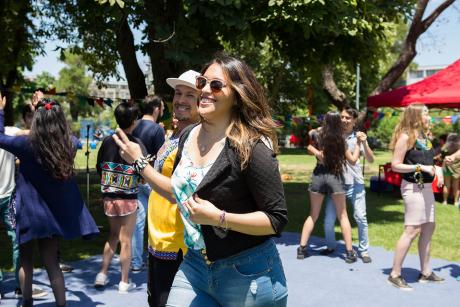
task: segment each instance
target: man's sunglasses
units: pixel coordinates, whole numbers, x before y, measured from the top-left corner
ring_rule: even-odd
[[[217,93],[221,91],[222,89],[223,88],[227,86],[223,81],[217,79],[209,80],[203,76],[197,76],[196,79],[196,83],[195,85],[197,89],[201,90],[205,87],[207,83],[209,83],[211,91],[214,93]]]

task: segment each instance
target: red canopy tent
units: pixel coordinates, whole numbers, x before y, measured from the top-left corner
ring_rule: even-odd
[[[389,107],[404,107],[416,102],[424,104],[431,108],[460,108],[460,60],[458,60],[444,69],[429,77],[416,83],[407,86],[403,86],[387,92],[382,93],[378,95],[368,97],[367,104],[368,108]]]

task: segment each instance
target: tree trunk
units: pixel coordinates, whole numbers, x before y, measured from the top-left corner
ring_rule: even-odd
[[[6,98],[6,104],[4,109],[5,121],[5,125],[14,125],[14,117],[12,101],[14,97],[13,86],[17,84],[20,74],[19,70],[21,69],[20,57],[23,55],[25,49],[29,47],[26,32],[27,34],[27,15],[30,9],[30,4],[27,2],[23,2],[15,17],[19,20],[23,21],[22,23],[18,23],[16,28],[14,29],[15,35],[15,40],[13,46],[11,46],[11,58],[7,59],[11,65],[9,70],[2,76],[0,71],[0,78],[5,81],[2,84],[2,93]]]
[[[330,97],[332,102],[339,110],[343,108],[347,103],[347,99],[345,94],[338,88],[336,82],[335,84],[333,69],[329,63],[328,65],[324,66],[322,71],[323,87]]]
[[[151,61],[151,65],[154,81],[155,93],[163,96],[167,96],[171,94],[171,89],[166,82],[166,78],[173,77],[177,77],[183,72],[183,68],[179,61],[174,62],[166,58],[169,41],[160,41],[165,37],[159,37],[158,27],[168,25],[172,32],[175,27],[175,24],[183,13],[182,2],[181,0],[170,0],[166,1],[156,0],[145,0],[145,12],[146,16],[145,20],[147,24],[147,34],[149,41],[146,49]]]
[[[147,94],[147,87],[145,81],[145,77],[140,67],[136,57],[134,39],[133,35],[128,23],[127,16],[121,22],[119,29],[117,31],[117,49],[120,55],[127,80],[131,98],[136,99],[143,99]]]
[[[76,98],[69,102],[70,108],[70,114],[73,122],[78,122],[79,111],[79,107],[80,106],[76,105],[80,103],[78,98]]]
[[[403,45],[403,48],[400,55],[397,60],[388,71],[371,94],[372,95],[376,95],[388,90],[401,76],[417,54],[416,47],[416,43],[421,34],[425,32],[442,12],[456,0],[446,0],[435,9],[426,19],[422,20],[424,14],[429,0],[419,0],[417,3],[416,10],[407,36]]]
[[[279,95],[280,89],[284,74],[285,68],[282,64],[280,66],[276,68],[273,80],[273,83],[271,84],[270,93],[270,97],[269,101],[272,108],[278,108],[280,109],[281,105],[280,106]],[[277,111],[281,111],[282,110],[277,110]]]

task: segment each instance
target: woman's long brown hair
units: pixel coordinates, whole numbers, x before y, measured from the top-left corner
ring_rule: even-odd
[[[401,116],[400,122],[396,125],[390,144],[389,149],[394,150],[396,143],[401,135],[401,134],[405,133],[409,136],[408,143],[408,148],[412,148],[414,145],[418,134],[423,128],[422,116],[425,105],[421,104],[411,104],[406,108]]]
[[[246,167],[250,159],[251,153],[255,143],[261,138],[264,137],[270,140],[273,146],[273,151],[278,152],[278,143],[275,129],[278,127],[272,118],[270,110],[263,88],[257,80],[253,72],[245,62],[236,58],[223,53],[218,53],[212,61],[206,64],[202,72],[204,74],[207,69],[214,63],[218,64],[222,69],[227,82],[234,92],[236,100],[236,104],[234,108],[230,125],[227,131],[227,136],[238,153],[240,158],[241,170]]]
[[[346,164],[346,159],[345,155],[346,145],[343,136],[343,125],[341,119],[340,113],[336,112],[328,112],[325,116],[319,135],[319,146],[323,153],[323,163],[330,172],[337,176],[341,175]]]
[[[34,114],[29,138],[38,161],[51,176],[56,179],[61,181],[70,179],[74,174],[74,160],[76,149],[72,143],[71,132],[62,109],[59,103],[53,100],[43,100],[38,103],[36,112]]]

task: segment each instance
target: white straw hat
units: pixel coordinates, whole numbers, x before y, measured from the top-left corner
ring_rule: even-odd
[[[193,88],[193,89],[198,90],[195,85],[196,81],[196,77],[201,75],[201,74],[193,70],[188,70],[179,76],[179,78],[167,78],[166,81],[168,85],[175,89],[177,85],[182,85]]]

